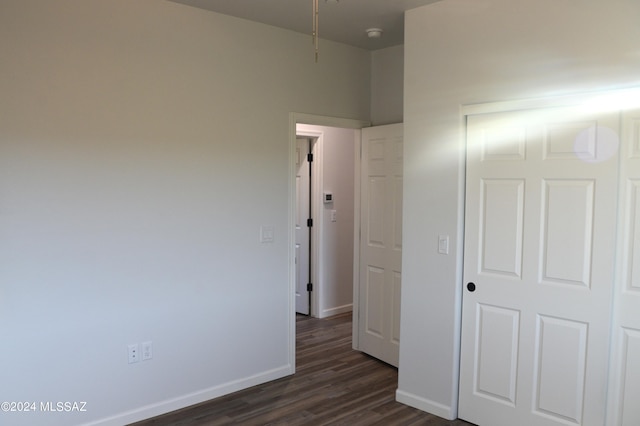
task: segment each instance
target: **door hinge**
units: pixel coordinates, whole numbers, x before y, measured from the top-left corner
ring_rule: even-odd
[[[313,285],[312,283],[308,283],[307,286],[307,291],[309,292],[313,291]]]
[[[308,219],[307,220],[307,227],[312,227],[313,225],[313,220],[314,219],[310,218]]]
[[[309,162],[313,162],[313,153],[308,153],[307,157],[307,161]]]

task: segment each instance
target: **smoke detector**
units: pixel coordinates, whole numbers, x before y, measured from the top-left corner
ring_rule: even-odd
[[[370,38],[380,38],[383,32],[383,30],[379,28],[370,28],[366,30],[367,36]]]

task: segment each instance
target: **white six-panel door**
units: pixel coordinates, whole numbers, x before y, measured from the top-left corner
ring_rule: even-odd
[[[358,303],[359,307],[358,335],[359,349],[394,366],[398,366],[399,348],[401,273],[402,237],[403,124],[395,124],[362,129],[361,194],[360,204],[361,208],[360,262]]]
[[[640,393],[640,110],[623,112],[620,172],[620,190],[619,217],[620,223],[618,235],[619,252],[618,261],[618,283],[615,293],[615,308],[613,334],[611,379],[609,393],[610,399],[608,425],[631,426],[640,425],[640,404],[638,400]]]
[[[606,390],[615,245],[618,155],[618,115],[584,115],[568,109],[548,109],[473,115],[467,120],[467,160],[463,305],[459,417],[482,426],[577,425],[603,426],[605,420]],[[640,338],[630,340],[637,360],[640,355]],[[634,360],[633,371],[639,372],[638,361]]]

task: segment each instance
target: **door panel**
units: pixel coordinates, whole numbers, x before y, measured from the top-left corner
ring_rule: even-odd
[[[384,339],[384,316],[385,294],[385,270],[380,268],[369,266],[366,282],[366,286],[365,317],[365,333],[370,336],[380,339]]]
[[[369,220],[366,222],[367,230],[366,234],[369,247],[376,247],[384,249],[386,247],[385,234],[385,205],[388,198],[387,191],[387,183],[384,176],[370,176],[368,180],[368,204],[365,205],[368,211],[368,216]]]
[[[476,333],[477,339],[476,344],[478,348],[475,363],[478,374],[474,384],[475,392],[482,394],[486,397],[511,406],[515,405],[517,363],[518,357],[518,346],[520,315],[519,311],[482,304],[478,304],[477,309],[478,319],[477,323],[478,329]]]
[[[392,365],[398,366],[399,348],[401,274],[402,230],[402,165],[403,161],[402,124],[362,129],[361,199],[360,275],[359,292],[359,316],[358,343],[359,349]]]
[[[482,225],[480,238],[482,246],[479,252],[481,258],[478,263],[482,266],[482,273],[491,273],[514,277],[520,277],[522,264],[522,249],[524,198],[524,180],[492,179],[487,179],[482,181],[481,207]]]
[[[628,183],[629,189],[629,199],[628,206],[630,219],[629,228],[629,236],[630,242],[629,246],[630,262],[628,263],[627,272],[628,279],[627,283],[629,291],[636,292],[640,292],[640,179],[629,179]]]
[[[392,312],[394,313],[391,317],[392,324],[391,329],[391,337],[390,335],[391,344],[399,348],[400,332],[400,320],[401,286],[401,272],[394,271],[393,276],[393,289]]]
[[[640,330],[634,329],[623,329],[622,334],[623,338],[622,343],[622,359],[619,377],[617,381],[620,391],[621,397],[618,402],[617,419],[613,424],[619,424],[625,426],[633,426],[637,425],[640,419],[640,406],[637,402],[637,395],[640,395]]]
[[[542,425],[603,425],[604,419],[615,244],[618,142],[614,129],[618,129],[618,114],[586,116],[568,108],[549,108],[538,110],[472,115],[467,120],[467,172],[465,214],[464,283],[474,282],[475,291],[464,289],[463,306],[459,416],[480,426]]]
[[[591,265],[593,220],[595,180],[544,180],[542,208],[543,232],[542,274],[544,283],[570,284],[586,286],[590,285],[590,273]]]
[[[640,181],[640,110],[623,112],[623,137],[621,146],[620,179],[620,224],[618,238],[619,243],[618,247],[619,257],[618,272],[619,282],[615,294],[615,303],[616,309],[613,324],[612,355],[609,408],[609,425],[634,426],[640,424],[640,405],[637,400],[640,393]]]
[[[535,413],[557,420],[559,424],[568,421],[577,424],[582,424],[583,396],[585,382],[587,323],[539,315],[537,319],[536,354],[534,373],[535,391]]]
[[[310,166],[307,160],[307,155],[310,151],[310,141],[306,138],[297,138],[296,143],[296,212],[295,235],[295,266],[296,286],[295,297],[296,312],[307,315],[310,315],[309,297],[307,289],[307,285],[310,281],[309,271],[310,273],[310,233],[307,223],[307,219],[310,218]]]

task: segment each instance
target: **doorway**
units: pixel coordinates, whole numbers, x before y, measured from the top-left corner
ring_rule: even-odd
[[[311,149],[310,220],[311,224],[309,259],[310,316],[321,318],[352,312],[352,347],[393,365],[398,365],[402,230],[401,224],[403,143],[402,124],[371,127],[362,131],[363,123],[346,120],[303,116],[305,120],[296,121],[293,114],[291,131],[292,175],[292,217],[297,224],[305,224],[305,218],[298,213],[307,207],[306,196],[297,193],[308,185],[302,181],[301,167],[305,142],[299,138],[311,138]],[[304,272],[306,265],[294,257],[291,289],[296,301],[304,301]],[[300,256],[305,240],[293,241],[293,256]],[[304,226],[292,226],[292,236],[302,230]],[[292,340],[292,362],[295,356],[295,345]],[[296,326],[293,322],[291,329],[293,339]],[[294,322],[296,309],[292,309],[292,318]]]
[[[298,166],[296,173],[296,263],[296,311],[319,318],[323,318],[353,311],[353,284],[355,208],[355,186],[356,142],[360,134],[356,129],[298,124],[296,128],[296,162]]]
[[[312,293],[311,270],[312,265],[311,258],[311,232],[313,221],[311,214],[311,184],[313,155],[312,151],[315,138],[297,135],[296,142],[296,177],[295,250],[295,305],[296,313],[310,316],[311,297]]]
[[[297,135],[315,138],[324,141],[324,134],[318,135],[318,129],[309,128],[320,126],[339,129],[350,129],[353,133],[352,144],[354,156],[350,168],[353,176],[359,176],[359,158],[360,146],[359,129],[366,127],[370,124],[363,121],[297,113],[291,113],[289,123],[289,194],[288,198],[289,206],[289,245],[290,251],[289,258],[289,288],[290,300],[288,342],[288,358],[293,372],[295,372],[296,334],[296,308],[295,304],[296,282],[296,255],[295,228],[297,199],[296,194],[296,175],[297,171],[296,160]],[[322,309],[326,300],[323,296],[329,296],[321,291],[320,287],[316,287],[311,295],[310,315],[326,315],[333,312],[338,313],[342,308],[344,312],[353,311],[353,292],[349,307],[337,305],[333,310]],[[316,208],[320,213],[315,215],[326,220],[327,216],[331,225],[332,210],[336,210],[334,223],[340,223],[342,204],[325,207],[323,202],[320,210],[320,203],[316,203]],[[319,265],[317,258],[321,255],[321,250],[315,250],[312,242],[310,255],[311,263],[311,285],[317,277],[327,280],[326,275],[321,275],[321,268],[313,265]],[[312,227],[311,240],[318,240],[323,221],[316,220],[316,226]],[[312,192],[314,188],[313,181],[317,183],[321,181],[318,176],[318,163],[312,165]],[[354,213],[353,232],[348,236],[353,244],[355,237],[355,229],[359,229],[358,215]],[[313,153],[316,160],[320,154],[322,143],[315,143]],[[357,179],[354,178],[354,194],[359,191]],[[357,319],[354,315],[353,328],[357,331]],[[355,197],[352,196],[351,205],[356,209]],[[353,277],[353,267],[349,273],[352,283]],[[310,135],[298,132],[317,132]],[[315,211],[312,206],[312,220]],[[321,194],[320,186],[316,193]],[[330,256],[334,261],[336,256]],[[333,187],[326,190],[333,191]]]

